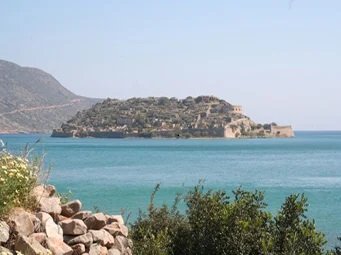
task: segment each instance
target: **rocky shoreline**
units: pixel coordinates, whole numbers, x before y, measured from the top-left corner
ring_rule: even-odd
[[[38,210],[32,213],[21,208],[15,208],[5,221],[0,221],[0,255],[7,255],[19,254],[30,255],[46,255],[50,254],[57,255],[132,255],[132,242],[128,236],[128,230],[121,215],[108,215],[100,212],[96,213],[82,210],[82,203],[78,199],[61,205],[61,199],[57,196],[55,187],[51,185],[40,185],[33,190],[33,194],[38,202]]]

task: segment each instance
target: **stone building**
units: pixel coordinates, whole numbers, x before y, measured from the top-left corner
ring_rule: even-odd
[[[239,114],[243,114],[243,109],[241,105],[233,105],[231,110],[233,114],[234,113]]]

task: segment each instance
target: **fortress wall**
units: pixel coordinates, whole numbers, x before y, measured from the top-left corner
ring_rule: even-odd
[[[294,137],[294,132],[291,126],[271,126],[271,134],[277,137]]]
[[[234,113],[243,114],[243,110],[242,106],[238,105],[233,105],[232,108],[232,112]]]
[[[227,138],[235,138],[235,133],[234,133],[232,128],[230,127],[225,127],[224,132],[224,137]]]
[[[224,128],[216,128],[202,129],[196,128],[198,129],[186,129],[182,130],[182,133],[187,133],[194,137],[224,137]]]

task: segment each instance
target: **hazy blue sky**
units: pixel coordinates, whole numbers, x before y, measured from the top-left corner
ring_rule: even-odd
[[[15,62],[21,65],[38,67],[52,74],[66,87],[78,94],[86,96],[124,98],[136,96],[171,96],[182,97],[206,94],[215,95],[235,104],[242,104],[247,114],[259,122],[275,121],[283,124],[290,123],[297,129],[341,129],[341,0],[294,0],[290,9],[290,0],[249,0],[201,1],[197,0],[141,1],[80,1],[61,0],[55,1],[37,0],[33,1],[1,0],[0,5],[0,58]]]

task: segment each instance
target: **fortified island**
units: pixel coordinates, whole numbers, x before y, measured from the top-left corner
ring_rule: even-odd
[[[213,96],[201,96],[197,97],[188,97],[184,99],[161,97],[133,98],[126,100],[108,99],[91,107],[90,109],[79,112],[67,122],[62,124],[60,128],[53,130],[52,137],[86,137],[109,138],[120,138],[133,137],[156,138],[160,137],[167,138],[234,138],[279,137],[284,138],[293,137],[294,133],[291,126],[279,126],[275,123],[267,124],[259,124],[251,120],[248,116],[244,115],[242,106],[237,105],[233,105],[223,100]]]

